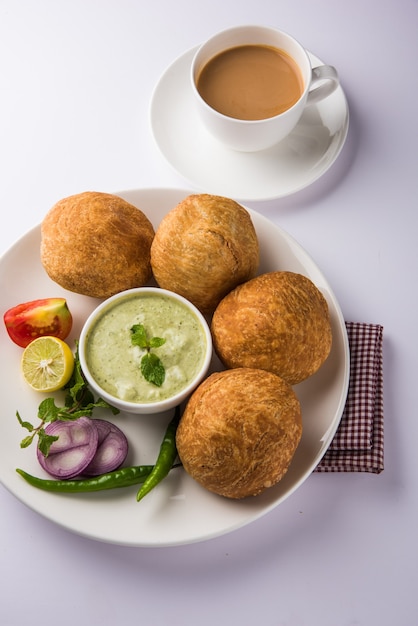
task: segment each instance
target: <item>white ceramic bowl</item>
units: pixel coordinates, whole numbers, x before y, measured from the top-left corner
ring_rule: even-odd
[[[204,317],[194,305],[182,296],[167,290],[154,287],[142,287],[121,292],[105,300],[90,314],[81,331],[79,342],[79,357],[82,370],[94,393],[123,412],[142,414],[158,413],[171,409],[185,400],[206,376],[210,365],[213,351],[210,329]],[[151,352],[160,357],[165,370],[165,380],[161,387],[146,381],[141,372],[140,361],[145,352],[138,347],[132,346],[130,328],[136,324],[142,324],[149,338],[158,336],[167,339],[162,347],[152,348]],[[197,358],[192,374],[185,375],[186,360],[192,355]],[[186,327],[189,320],[193,328],[194,338],[191,339]],[[174,391],[169,390],[174,382],[176,386]],[[145,308],[153,305],[152,313]],[[181,361],[183,354],[184,358],[184,367]],[[98,382],[100,376],[104,381]],[[180,324],[179,315],[183,318]]]

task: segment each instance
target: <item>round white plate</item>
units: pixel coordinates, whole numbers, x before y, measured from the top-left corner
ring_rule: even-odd
[[[337,158],[344,144],[348,132],[349,118],[347,101],[340,85],[335,92],[318,104],[308,107],[293,132],[284,140],[270,149],[253,153],[238,152],[227,148],[209,134],[198,118],[194,105],[189,77],[189,71],[195,48],[181,56],[167,69],[160,79],[152,96],[150,114],[152,132],[160,151],[175,170],[197,189],[246,201],[259,201],[280,198],[296,192],[311,184],[324,174]],[[313,66],[323,64],[318,58],[310,55]]]
[[[18,410],[22,418],[36,424],[37,407],[43,396],[30,390],[19,374],[22,349],[11,342],[2,323],[0,331],[2,357],[0,363],[0,396],[2,400],[2,418],[0,422],[0,480],[7,489],[34,511],[64,528],[87,537],[116,544],[135,546],[164,546],[185,544],[204,540],[230,532],[255,520],[277,506],[305,481],[326,451],[340,422],[348,388],[349,370],[349,350],[344,320],[338,304],[327,281],[308,254],[286,233],[256,212],[251,213],[261,246],[261,272],[283,269],[304,273],[322,290],[329,304],[333,330],[333,347],[329,358],[317,374],[295,388],[302,404],[304,431],[301,442],[288,473],[283,480],[260,496],[239,501],[233,501],[211,494],[186,475],[182,468],[173,469],[169,476],[140,503],[136,501],[136,487],[91,494],[52,494],[30,487],[14,470],[19,467],[35,475],[46,477],[36,460],[35,445],[21,450],[20,441],[27,433],[18,423],[15,415]],[[72,344],[79,336],[83,322],[99,301],[63,290],[49,279],[39,261],[40,227],[35,227],[18,241],[0,260],[1,316],[10,307],[33,299],[65,295],[74,318],[74,327],[68,341]],[[121,414],[117,416],[104,412],[95,414],[110,419],[121,427],[129,439],[130,449],[127,464],[151,464],[155,461],[163,434],[171,414],[140,416]],[[191,192],[177,189],[145,189],[118,193],[146,213],[156,228],[164,215]]]

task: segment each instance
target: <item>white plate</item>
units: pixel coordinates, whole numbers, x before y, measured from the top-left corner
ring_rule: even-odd
[[[175,170],[193,186],[204,191],[247,201],[257,201],[273,199],[286,196],[300,190],[314,182],[325,173],[338,157],[347,136],[349,117],[347,101],[340,85],[335,92],[318,104],[308,107],[294,131],[284,140],[271,149],[253,153],[236,152],[225,147],[208,133],[200,122],[195,110],[189,78],[189,70],[195,48],[181,56],[168,68],[158,82],[152,97],[150,115],[152,132],[160,151]],[[310,54],[313,66],[323,64],[318,58]]]
[[[316,375],[296,388],[302,404],[304,431],[300,445],[286,477],[277,485],[260,496],[239,501],[231,501],[210,493],[199,486],[180,468],[172,471],[168,478],[138,504],[136,500],[136,487],[93,494],[68,495],[47,493],[29,486],[14,470],[18,466],[35,475],[45,477],[35,457],[35,446],[21,450],[20,441],[27,432],[18,424],[15,414],[17,409],[23,419],[36,423],[37,409],[42,396],[30,390],[20,375],[20,361],[22,350],[9,340],[3,323],[0,330],[2,353],[0,364],[0,396],[2,400],[2,418],[0,424],[0,480],[7,489],[34,511],[57,524],[80,535],[110,543],[135,546],[164,546],[185,544],[204,540],[230,532],[255,520],[277,506],[305,481],[325,453],[339,424],[347,394],[349,373],[349,350],[344,320],[338,304],[327,281],[308,254],[287,234],[256,212],[251,212],[261,245],[261,272],[282,269],[300,272],[311,278],[324,294],[330,307],[334,340],[330,357]],[[36,227],[21,238],[0,260],[0,287],[2,295],[2,314],[9,308],[19,303],[42,297],[65,296],[74,317],[74,327],[68,342],[78,338],[83,322],[97,304],[97,300],[65,291],[49,279],[41,265],[39,256],[40,227]],[[129,464],[153,464],[170,415],[133,416],[121,414],[113,417],[105,413],[100,415],[111,419],[122,427],[130,442]],[[165,214],[191,191],[168,189],[145,189],[123,192],[119,194],[143,210],[157,226]]]

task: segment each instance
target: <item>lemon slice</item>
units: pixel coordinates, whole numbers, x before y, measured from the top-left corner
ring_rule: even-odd
[[[56,337],[50,336],[43,336],[32,341],[25,349],[22,355],[21,364],[22,373],[26,381],[34,390],[42,392],[53,392],[62,388],[70,379],[74,369],[74,356],[69,346],[62,340]]]

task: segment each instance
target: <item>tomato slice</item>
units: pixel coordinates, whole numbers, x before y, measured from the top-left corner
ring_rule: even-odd
[[[71,330],[73,320],[65,298],[46,298],[31,301],[19,304],[9,309],[4,315],[4,322],[8,333],[12,341],[19,346],[24,348],[32,341],[41,336],[54,336],[64,340],[69,334]]]

